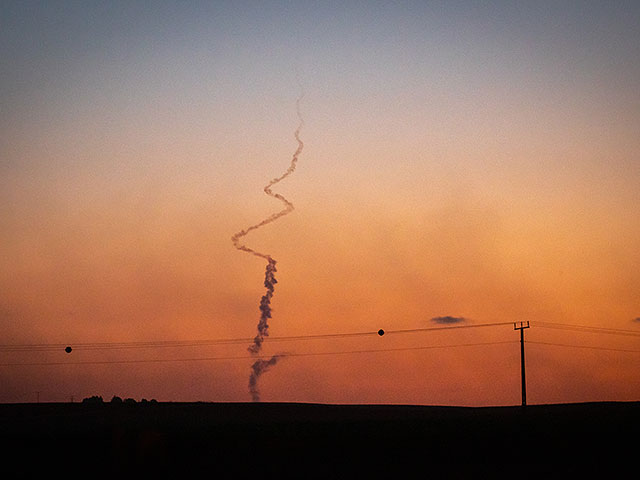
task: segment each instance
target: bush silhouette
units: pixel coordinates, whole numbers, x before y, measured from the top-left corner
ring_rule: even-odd
[[[84,404],[103,404],[104,402],[101,396],[91,396],[93,397],[88,397],[83,399],[82,402]]]

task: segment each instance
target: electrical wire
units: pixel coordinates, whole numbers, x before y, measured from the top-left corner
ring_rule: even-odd
[[[225,339],[141,341],[127,342],[90,342],[71,344],[73,350],[154,349],[161,348],[198,347],[208,346],[246,344],[252,342],[253,338],[227,338]],[[268,337],[269,342],[284,342],[361,337],[367,336],[371,337],[385,335],[423,333],[427,332],[511,325],[515,322],[495,322],[491,323],[454,325],[408,329],[385,330],[307,335]],[[640,336],[640,331],[625,329],[621,329],[540,321],[531,321],[532,326],[592,333],[631,336]],[[68,346],[67,344],[44,344],[8,344],[0,345],[0,352],[36,352],[59,351]],[[578,348],[587,348],[634,353],[640,351],[600,347],[596,347],[527,340],[531,344],[551,345]],[[106,361],[86,362],[86,364],[117,363],[132,363],[156,361],[197,361],[198,358],[181,360],[175,359]],[[32,363],[1,363],[0,366],[29,365],[68,365],[74,362],[36,362]],[[203,357],[202,360],[229,360],[251,358],[255,357],[239,356],[241,357]],[[343,353],[367,353],[391,351],[400,351],[396,349],[378,349],[376,350],[348,351]],[[291,356],[322,355],[317,353],[303,354],[287,354]],[[417,348],[445,348],[440,346],[416,347]],[[342,352],[331,352],[325,354],[342,354]]]
[[[531,324],[544,328],[557,329],[594,333],[628,336],[640,337],[640,331],[636,330],[622,329],[581,325],[559,323],[540,321],[535,321]]]
[[[217,345],[252,343],[253,338],[229,338],[227,339],[188,340],[143,341],[129,342],[97,342],[62,344],[10,344],[0,345],[0,352],[20,352],[53,351],[63,349],[67,346],[71,346],[75,350],[100,350],[184,347],[195,347]],[[310,340],[374,336],[380,336],[381,329],[377,331],[370,331],[324,334],[289,336],[280,336],[268,337],[268,342],[305,341]],[[383,335],[404,334],[446,330],[489,327],[508,325],[512,326],[513,322],[498,322],[494,323],[472,324],[448,326],[390,330],[383,331]]]
[[[582,345],[568,344],[552,342],[548,342],[527,340],[525,344],[533,344],[549,346],[554,346],[574,348],[590,349],[597,350],[610,351],[632,353],[640,353],[640,350],[614,348],[594,346]]]
[[[94,365],[117,364],[156,363],[212,361],[258,359],[268,359],[272,356],[255,356],[245,355],[243,356],[205,357],[162,359],[143,359],[121,360],[87,361],[51,362],[42,362],[0,363],[0,367],[31,366],[50,366],[73,365]],[[519,343],[516,340],[506,341],[482,342],[458,344],[418,346],[412,347],[403,347],[380,349],[370,349],[339,351],[323,352],[282,353],[278,355],[285,357],[299,357],[322,356],[356,354],[379,353],[436,349],[447,348],[469,347]]]

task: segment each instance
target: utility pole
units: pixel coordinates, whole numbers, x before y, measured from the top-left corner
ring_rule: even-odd
[[[522,407],[526,406],[526,388],[525,365],[525,360],[524,337],[524,329],[530,328],[529,321],[525,322],[514,323],[514,330],[520,330],[520,336],[521,358],[521,377],[522,399]]]

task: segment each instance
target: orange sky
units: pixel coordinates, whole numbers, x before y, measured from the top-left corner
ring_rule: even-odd
[[[285,17],[220,7],[233,21],[224,28],[218,15],[189,9],[167,21],[166,11],[109,12],[109,29],[94,9],[50,13],[44,4],[39,15],[16,7],[5,19],[3,58],[12,68],[2,84],[6,114],[1,122],[0,327],[3,345],[250,338],[256,333],[265,262],[233,248],[230,236],[277,211],[282,205],[262,193],[262,186],[285,171],[295,149],[297,74],[306,91],[301,106],[304,148],[296,172],[273,189],[293,201],[296,211],[245,237],[244,243],[279,260],[270,334],[284,336],[435,327],[434,316],[464,317],[464,325],[529,320],[527,355],[528,399],[531,403],[640,399],[638,336],[555,330],[535,324],[539,321],[640,331],[640,152],[637,44],[627,39],[634,34],[638,10],[591,11],[580,20],[583,30],[568,28],[575,12],[542,8],[533,15],[507,8],[499,16],[452,7],[433,11],[348,8],[336,17],[321,7],[310,16],[302,8]],[[321,353],[510,341],[503,344],[370,353],[286,357],[259,380],[263,400],[346,403],[408,403],[458,405],[503,405],[520,403],[518,333],[509,326],[298,342],[265,342],[264,353]],[[219,346],[149,349],[0,352],[1,402],[53,401],[96,395],[172,400],[247,401],[250,359],[94,364],[90,361],[155,360],[247,356],[246,345]],[[80,362],[80,364],[23,366],[5,364]],[[292,18],[295,27],[288,33],[281,18]],[[589,350],[534,342],[597,347]],[[20,33],[23,21],[36,37]]]

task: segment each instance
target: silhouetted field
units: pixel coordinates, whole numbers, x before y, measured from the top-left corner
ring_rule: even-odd
[[[60,474],[73,477],[138,477],[163,474],[215,478],[272,477],[276,475],[301,478],[362,478],[371,476],[393,478],[439,477],[471,478],[479,474],[506,477],[572,478],[584,474],[621,472],[628,466],[634,467],[640,423],[640,402],[511,407],[439,407],[372,405],[338,405],[267,403],[226,403],[70,404],[0,404],[0,433],[2,440],[2,471],[29,477],[46,474]]]

